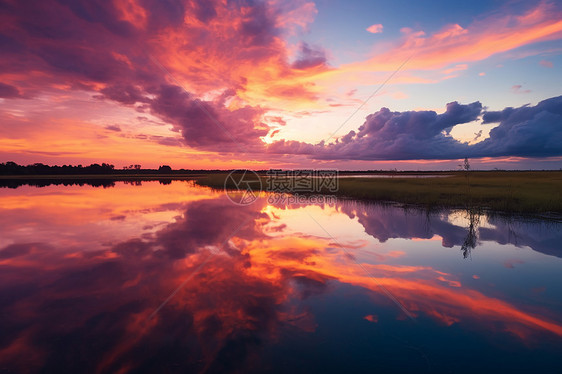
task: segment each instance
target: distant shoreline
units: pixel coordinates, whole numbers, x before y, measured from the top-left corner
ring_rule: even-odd
[[[366,177],[356,178],[340,174],[337,191],[319,191],[320,194],[371,201],[395,202],[432,209],[447,208],[463,208],[487,210],[510,213],[552,214],[558,215],[562,214],[562,171],[445,171],[424,173],[410,172],[410,177],[394,178]],[[208,175],[203,178],[197,178],[196,183],[215,188],[224,188],[227,173]],[[413,175],[421,175],[430,173],[436,174],[440,177],[417,178]],[[236,188],[232,184],[226,181],[226,188]],[[398,172],[394,176],[405,176],[408,174]],[[450,175],[446,179],[440,175]]]
[[[185,178],[198,177],[212,175],[221,175],[242,170],[244,169],[214,170],[175,170],[171,172],[162,173],[151,169],[144,169],[136,171],[128,171],[116,170],[110,173],[98,173],[92,174],[88,173],[72,174],[0,174],[0,179],[22,179],[45,178],[69,179],[74,178],[148,178]],[[465,171],[456,170],[442,171],[388,171],[369,170],[365,171],[336,171],[340,178],[359,176],[363,178],[367,178],[371,175],[376,176],[421,176],[446,176],[465,175]],[[472,170],[468,173],[475,174],[505,174],[510,176],[519,173],[525,173],[536,174],[541,173],[558,174],[562,175],[562,170]],[[270,170],[251,170],[259,175],[265,176]],[[295,169],[294,171],[306,171],[311,169]],[[334,171],[330,169],[315,169],[315,171],[321,170]]]
[[[166,179],[166,178],[181,179],[191,179],[207,175],[209,175],[204,173],[176,174],[145,173],[147,174],[74,174],[62,175],[52,174],[54,175],[46,174],[39,174],[35,175],[31,174],[23,175],[0,175],[0,180],[15,180],[44,179],[58,179],[62,180],[79,179],[113,179],[117,180],[134,179],[157,179],[161,178]]]
[[[419,206],[431,209],[468,207],[509,213],[562,214],[562,171],[472,171],[468,172],[456,171],[399,172],[391,173],[387,172],[369,173],[377,175],[372,177],[356,172],[342,172],[338,177],[339,184],[337,192],[320,191],[319,194],[373,201],[388,201]],[[53,184],[89,184],[94,186],[111,187],[118,181],[156,181],[169,182],[173,180],[192,180],[199,185],[219,189],[224,188],[228,171],[198,171],[163,173],[155,172],[121,173],[117,172],[109,174],[50,175],[0,175],[0,187],[16,188],[26,184],[41,187]],[[264,170],[258,173],[263,180],[266,176]],[[235,188],[227,182],[226,188]],[[416,179],[416,175],[425,177]],[[354,179],[354,175],[361,176]]]

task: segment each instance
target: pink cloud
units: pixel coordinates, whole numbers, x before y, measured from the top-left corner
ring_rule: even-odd
[[[544,2],[522,14],[514,14],[498,13],[483,17],[464,27],[458,24],[451,24],[432,34],[406,27],[401,29],[403,39],[385,52],[376,54],[370,59],[366,61],[350,64],[345,68],[349,71],[393,71],[407,59],[414,56],[406,68],[416,70],[431,70],[457,63],[463,63],[483,60],[495,54],[508,51],[522,46],[542,41],[559,39],[562,35],[562,14],[551,4]]]
[[[504,266],[507,268],[511,269],[515,268],[515,265],[524,264],[524,261],[517,259],[513,259],[515,260],[507,260],[504,262]]]
[[[325,50],[302,43],[296,62],[290,64],[288,47],[283,38],[310,23],[316,12],[314,4],[298,0],[287,2],[232,2],[199,0],[178,2],[174,8],[163,6],[155,0],[120,2],[76,1],[65,3],[45,1],[37,5],[32,12],[24,3],[14,3],[2,17],[8,44],[0,59],[0,97],[11,99],[35,97],[50,89],[57,88],[69,93],[79,90],[93,93],[93,103],[103,100],[157,116],[183,135],[187,145],[208,150],[229,151],[227,145],[262,146],[261,138],[271,130],[261,119],[266,110],[253,103],[261,103],[260,95],[291,100],[315,101],[314,83],[301,83],[294,79],[326,67]],[[253,100],[245,100],[252,95]]]
[[[378,33],[382,33],[383,31],[383,25],[381,24],[374,24],[370,26],[366,29],[366,30],[371,33],[375,34]]]
[[[550,61],[546,60],[542,60],[538,63],[542,66],[549,68],[553,68],[553,63]]]
[[[531,92],[531,90],[527,89],[522,89],[522,85],[515,85],[511,87],[511,91],[516,94],[526,94]]]
[[[453,67],[442,71],[443,74],[448,75],[449,75],[455,72],[465,70],[469,67],[468,66],[467,64],[458,64]]]
[[[377,79],[415,53],[405,69],[392,83],[430,83],[436,80],[412,76],[422,70],[433,70],[439,80],[454,76],[474,61],[486,58],[493,54],[535,42],[557,38],[562,32],[560,13],[544,2],[521,15],[497,14],[484,17],[470,25],[450,24],[433,33],[404,28],[401,39],[369,60],[336,68],[328,64],[329,51],[304,43],[289,45],[288,36],[294,37],[298,30],[305,30],[317,12],[314,3],[303,0],[255,2],[226,2],[215,0],[178,1],[174,7],[163,6],[156,0],[106,2],[97,0],[68,2],[46,1],[37,3],[32,11],[22,2],[13,2],[3,15],[5,47],[0,59],[0,97],[16,112],[30,113],[39,100],[32,100],[50,90],[60,90],[69,96],[87,93],[83,106],[75,105],[61,114],[61,118],[79,114],[80,108],[115,105],[123,109],[140,112],[166,124],[175,133],[148,137],[159,144],[185,145],[206,151],[223,152],[240,152],[240,146],[257,154],[267,149],[263,139],[284,123],[266,118],[268,111],[281,108],[287,112],[293,109],[281,104],[302,105],[311,113],[344,105],[323,100],[331,85],[347,90],[346,99],[350,102],[357,91],[341,85],[348,72],[366,72]],[[123,141],[130,128],[139,124],[124,124],[123,131],[113,123],[104,123],[105,132],[89,134],[102,149],[106,139]],[[288,142],[283,145],[305,155],[312,146]],[[367,137],[351,135],[340,139],[367,146]],[[366,29],[372,33],[383,32],[383,24],[375,24]],[[75,146],[56,150],[60,152],[84,152],[82,148]],[[27,125],[38,131],[45,122],[44,118]],[[23,134],[22,127],[9,130],[15,139]],[[406,98],[407,94],[397,91],[390,95],[396,99]],[[541,61],[541,65],[552,68],[552,61]],[[514,86],[513,92],[526,93],[520,86]],[[40,150],[28,144],[26,153]],[[410,114],[433,119],[433,114]],[[79,123],[85,116],[72,122]]]

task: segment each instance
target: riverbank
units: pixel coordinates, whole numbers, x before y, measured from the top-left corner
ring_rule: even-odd
[[[45,187],[51,185],[90,185],[96,187],[111,187],[117,181],[132,183],[139,183],[145,181],[159,181],[162,183],[171,183],[172,180],[192,180],[203,177],[210,174],[197,174],[193,173],[185,174],[171,174],[153,173],[133,174],[130,173],[126,174],[90,174],[68,175],[0,175],[0,188],[17,188],[26,185],[38,187]]]
[[[345,175],[340,177],[338,189],[334,192],[323,191],[319,193],[335,195],[341,197],[380,201],[391,201],[431,208],[458,207],[464,208],[471,207],[513,213],[553,213],[562,214],[562,171],[496,171],[484,172],[474,171],[472,172],[438,172],[437,176],[420,178],[413,174],[393,174],[386,178],[364,177],[358,178]],[[197,184],[217,188],[223,188],[227,174],[215,174],[196,178]],[[227,187],[236,188],[233,184],[227,182]],[[262,176],[262,185],[266,187],[265,178]],[[392,175],[401,176],[394,179]]]
[[[337,191],[333,192],[325,190],[318,192],[345,198],[351,198],[376,201],[390,201],[421,206],[427,208],[479,208],[511,213],[562,214],[562,171],[472,171],[470,172],[435,172],[415,173],[411,172],[383,173],[371,176],[359,174],[355,175],[340,174]],[[223,190],[228,172],[198,173],[128,173],[124,174],[76,175],[22,175],[0,176],[0,186],[14,188],[27,184],[34,185],[39,187],[50,184],[88,184],[102,186],[114,181],[150,181],[193,180],[200,185]],[[267,176],[261,172],[262,186],[267,186]],[[226,186],[230,188],[236,188],[231,181],[227,181]]]

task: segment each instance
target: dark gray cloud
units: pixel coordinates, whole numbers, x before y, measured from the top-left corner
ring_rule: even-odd
[[[249,45],[258,46],[263,46],[270,45],[274,42],[274,38],[280,34],[280,29],[276,27],[274,17],[266,3],[242,0],[237,2],[241,7],[247,7],[246,17],[244,17],[239,30],[240,35],[244,37]]]
[[[313,47],[306,43],[301,43],[298,56],[296,60],[291,66],[296,69],[303,70],[320,66],[325,66],[327,62],[326,54],[324,50],[318,47]]]
[[[155,99],[150,101],[150,107],[153,113],[165,119],[174,125],[176,129],[180,131],[188,145],[195,147],[226,151],[236,151],[245,150],[249,145],[261,148],[263,144],[260,138],[269,132],[269,127],[259,121],[264,111],[255,107],[247,106],[232,110],[226,108],[221,97],[216,102],[200,100],[178,86],[170,85],[163,85],[155,91]],[[240,150],[239,146],[245,147]]]
[[[483,123],[499,123],[499,126],[490,131],[490,137],[470,147],[472,157],[516,156],[525,157],[545,157],[562,155],[562,96],[558,96],[540,102],[535,106],[526,105],[518,108],[506,108],[501,111],[483,113]]]
[[[15,88],[13,82],[0,83],[0,98],[31,97],[46,89],[63,85],[80,90],[95,91],[97,99],[104,99],[150,111],[164,119],[182,133],[188,145],[215,151],[229,151],[235,143],[263,147],[260,137],[267,135],[269,130],[261,121],[262,109],[248,106],[231,110],[225,104],[226,95],[214,101],[205,101],[195,98],[198,93],[221,89],[230,97],[245,89],[247,78],[231,72],[233,65],[259,66],[265,62],[276,61],[280,70],[287,74],[292,73],[285,46],[280,37],[290,27],[281,22],[282,12],[277,4],[248,0],[231,0],[224,2],[213,0],[142,0],[137,3],[143,17],[124,17],[120,3],[97,0],[76,0],[42,1],[31,0],[10,2],[1,5],[3,26],[0,32],[0,70],[9,75],[23,75],[31,71],[42,72]],[[158,65],[167,59],[167,46],[159,45],[158,38],[175,33],[189,35],[175,47],[180,48],[192,62],[181,73],[191,92],[184,92],[180,87],[169,85],[169,73]],[[221,27],[209,28],[209,22],[219,22]],[[210,69],[208,61],[222,61]],[[237,146],[233,151],[241,151]]]
[[[312,145],[299,142],[287,142],[281,141],[273,144],[269,149],[273,152],[310,154],[313,158],[324,159],[390,160],[400,160],[422,158],[436,159],[443,158],[448,158],[451,153],[461,153],[463,158],[468,149],[468,145],[463,145],[446,134],[455,125],[476,120],[482,111],[482,105],[478,102],[466,105],[461,105],[456,102],[448,103],[446,112],[439,115],[433,111],[420,111],[392,112],[387,108],[382,108],[377,112],[368,116],[357,132],[351,131],[334,143]]]
[[[104,127],[106,128],[104,129],[111,131],[120,132],[122,131],[119,125],[108,125]]]
[[[139,87],[132,85],[119,84],[115,84],[103,88],[100,92],[104,95],[96,96],[99,98],[107,98],[118,102],[124,104],[134,104],[140,102],[147,102],[148,100],[144,95],[143,91]]]
[[[358,131],[352,131],[330,144],[320,143],[315,145],[294,141],[277,141],[268,148],[270,153],[299,154],[309,155],[311,158],[331,160],[401,160],[424,159],[449,159],[506,156],[539,157],[562,156],[562,95],[542,101],[535,106],[526,105],[518,108],[508,108],[498,112],[484,112],[480,101],[465,105],[454,102],[449,103],[445,112],[439,115],[433,111],[418,111],[392,112],[386,107],[368,116]],[[491,129],[489,138],[472,145],[458,141],[449,135],[452,128],[457,125],[477,120],[482,116],[483,124],[498,123],[498,127]]]
[[[17,88],[11,85],[5,84],[0,82],[0,98],[12,98],[21,97],[21,94]]]

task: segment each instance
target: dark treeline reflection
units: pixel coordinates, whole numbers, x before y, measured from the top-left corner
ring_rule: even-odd
[[[108,188],[115,186],[115,180],[89,178],[83,179],[61,179],[59,178],[55,179],[41,178],[39,179],[0,179],[0,188],[12,188],[14,189],[23,186],[46,187],[51,185],[74,186],[88,186]]]
[[[163,185],[168,185],[172,183],[172,179],[168,178],[143,178],[143,180],[134,180],[103,178],[105,179],[87,178],[81,178],[77,179],[67,178],[63,179],[59,178],[43,178],[31,179],[25,178],[27,179],[0,179],[0,188],[10,188],[15,189],[24,186],[45,187],[53,185],[58,186],[58,185],[67,186],[87,186],[109,188],[114,187],[116,182],[120,181],[120,182],[134,186],[142,186],[143,181],[157,181]]]
[[[521,340],[528,344],[536,344],[532,334],[546,334],[548,342],[560,343],[562,327],[548,318],[538,318],[506,302],[473,290],[465,291],[447,274],[436,269],[388,264],[371,264],[379,279],[418,319],[421,327],[414,326],[380,290],[379,285],[347,256],[338,256],[331,239],[302,233],[282,235],[286,227],[274,212],[267,212],[266,199],[261,199],[248,206],[235,206],[224,195],[183,203],[177,207],[178,215],[155,231],[140,232],[133,238],[104,243],[105,249],[88,250],[88,240],[74,244],[78,251],[31,239],[0,247],[0,369],[9,372],[83,373],[156,372],[244,373],[249,372],[311,372],[320,368],[322,372],[371,371],[380,368],[406,372],[426,367],[426,361],[410,343],[394,337],[399,333],[407,334],[413,329],[432,339],[432,331],[443,338],[423,342],[440,348],[433,352],[447,362],[436,366],[441,372],[463,361],[458,371],[474,371],[479,362],[458,357],[440,328],[466,322],[484,336],[491,330],[511,347]],[[473,248],[484,240],[530,247],[537,251],[560,256],[555,244],[561,242],[560,230],[540,229],[541,225],[531,222],[514,222],[488,217],[488,226],[481,228],[476,220],[465,227],[449,221],[450,212],[429,213],[381,205],[344,201],[334,206],[337,214],[346,220],[356,218],[368,234],[383,243],[394,238],[430,239],[439,234],[444,247]],[[488,345],[461,334],[461,328],[454,327],[456,344],[473,347],[489,365],[496,357]],[[351,310],[355,319],[338,320],[337,326],[326,323],[326,316],[349,303],[387,319],[373,327],[379,317]],[[318,300],[335,292],[338,288],[346,296],[328,309],[312,308]],[[338,366],[330,364],[338,355],[334,345],[340,349],[351,346]],[[335,338],[351,328],[355,329],[349,341]],[[554,355],[539,361],[538,367],[551,367]],[[276,352],[272,347],[288,339],[293,343]],[[305,206],[278,207],[296,213]],[[511,352],[504,352],[500,361],[503,368]],[[355,300],[363,297],[370,302],[366,307]],[[126,226],[127,218],[111,223]],[[303,350],[290,350],[297,342]],[[161,303],[177,289],[166,305]]]

